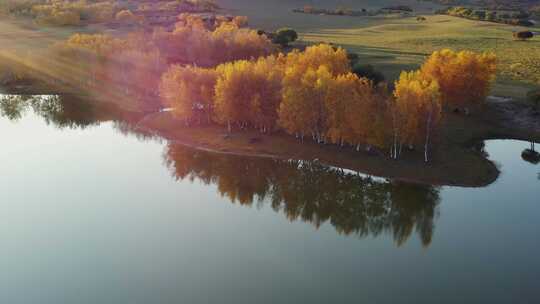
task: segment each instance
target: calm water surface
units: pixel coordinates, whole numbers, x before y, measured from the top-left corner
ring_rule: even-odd
[[[55,97],[4,97],[0,99],[0,242],[0,302],[13,304],[104,303],[409,303],[540,303],[540,297],[540,166],[524,161],[520,153],[530,145],[526,142],[495,140],[486,142],[485,150],[500,166],[502,174],[490,187],[476,189],[416,186],[367,177],[313,163],[236,157],[199,152],[140,133],[124,118],[110,117],[89,106],[83,106]]]

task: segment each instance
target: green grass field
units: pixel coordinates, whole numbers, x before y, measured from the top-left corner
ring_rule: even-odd
[[[425,16],[428,21],[418,22],[415,17],[407,18],[385,17],[351,17],[308,15],[292,13],[290,9],[308,4],[318,7],[331,8],[342,6],[354,9],[366,8],[375,9],[394,4],[395,1],[384,0],[378,1],[373,0],[315,1],[285,0],[272,1],[254,0],[220,0],[218,2],[236,14],[249,16],[253,27],[269,29],[285,26],[296,28],[303,41],[308,43],[319,42],[329,42],[340,45],[357,54],[364,63],[373,65],[384,73],[387,79],[391,81],[397,78],[402,70],[416,69],[433,51],[445,48],[457,50],[492,51],[496,53],[500,61],[498,78],[493,90],[492,95],[513,97],[518,100],[523,100],[530,89],[540,85],[540,36],[526,42],[514,41],[511,32],[525,28],[501,24],[474,21],[453,17],[433,14],[440,6],[429,2],[406,0],[399,2],[413,8],[417,14]],[[540,33],[540,27],[531,30]]]
[[[358,0],[326,1],[278,0],[274,1],[252,0],[219,0],[218,2],[232,14],[249,16],[251,27],[263,29],[275,29],[281,27],[293,27],[300,33],[301,40],[306,43],[329,42],[342,46],[358,54],[363,63],[372,65],[385,74],[388,81],[396,80],[402,70],[409,70],[418,68],[428,55],[437,50],[444,48],[459,50],[492,51],[496,53],[499,59],[499,76],[493,90],[492,95],[513,97],[518,100],[523,100],[528,90],[540,86],[540,37],[536,37],[529,41],[514,41],[511,32],[525,28],[486,22],[473,21],[455,17],[431,14],[440,6],[429,2],[421,2],[414,0],[404,0],[399,3],[408,5],[427,18],[426,22],[418,22],[415,17],[404,18],[396,16],[358,17],[309,15],[294,13],[290,10],[309,4],[319,7],[334,8],[341,6],[353,9],[375,9],[396,3],[390,0]],[[19,45],[24,45],[24,51],[43,48],[47,45],[40,39],[30,39],[14,30],[4,30],[0,36],[0,42],[7,35],[5,46],[11,46],[16,39]],[[101,28],[40,28],[34,35],[40,34],[52,41],[65,38],[75,32],[97,32]],[[536,28],[531,31],[540,32],[540,28]]]
[[[317,42],[321,41],[334,43],[358,54],[363,62],[374,65],[384,73],[389,80],[395,79],[402,70],[416,69],[431,52],[444,48],[449,48],[455,50],[491,51],[496,53],[499,59],[499,76],[496,84],[493,89],[493,94],[523,99],[527,91],[540,83],[540,38],[536,37],[529,41],[515,41],[512,36],[512,32],[523,28],[486,22],[472,21],[454,17],[438,15],[427,16],[427,21],[419,22],[414,18],[405,18],[380,20],[373,24],[357,28],[337,29],[318,29],[302,32],[302,40],[309,42]]]

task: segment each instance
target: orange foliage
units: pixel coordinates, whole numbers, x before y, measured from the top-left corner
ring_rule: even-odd
[[[256,31],[239,27],[235,22],[217,21],[217,27],[212,27],[208,28],[207,24],[199,17],[191,16],[184,16],[181,22],[177,23],[175,30],[171,33],[163,30],[156,30],[153,35],[152,39],[157,46],[170,63],[174,63],[195,64],[199,66],[211,67],[223,63],[231,61],[256,58],[269,55],[275,51],[275,47],[269,39],[265,36],[259,35]]]
[[[428,146],[434,131],[440,121],[442,108],[438,81],[427,77],[419,71],[414,72],[403,72],[400,77],[399,81],[396,82],[394,95],[396,99],[395,107],[396,121],[395,129],[397,130],[396,139],[402,144],[412,145],[416,143],[424,143],[425,153],[425,160],[428,161]],[[395,148],[397,148],[397,142],[395,142]]]
[[[248,124],[263,131],[272,130],[275,126],[277,118],[277,114],[276,110],[281,100],[281,87],[282,73],[278,61],[276,57],[271,56],[266,58],[261,58],[256,61],[238,61],[221,65],[217,67],[218,78],[215,90],[215,96],[216,120],[220,123],[236,123],[243,127]]]
[[[217,73],[212,69],[206,69],[189,66],[185,66],[173,65],[167,72],[163,74],[160,85],[160,95],[165,105],[173,108],[173,112],[175,116],[188,122],[197,118],[200,121],[203,115],[209,121],[213,110],[214,90]]]
[[[486,53],[478,54],[468,51],[455,52],[447,49],[433,53],[424,64],[421,69],[422,73],[427,77],[435,79],[439,83],[442,101],[445,106],[461,108],[474,105],[481,105],[484,101],[489,92],[491,84],[495,78],[497,60],[495,55],[491,53]]]
[[[325,104],[326,95],[332,86],[333,77],[351,71],[345,50],[325,44],[308,47],[304,52],[294,51],[288,54],[285,59],[285,75],[283,81],[283,99],[279,109],[279,125],[288,132],[302,137],[306,134],[310,134],[320,141],[325,139],[327,127],[327,112]]]

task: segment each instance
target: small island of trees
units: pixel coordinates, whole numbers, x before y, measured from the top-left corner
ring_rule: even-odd
[[[389,85],[380,73],[340,47],[323,43],[311,45],[302,50],[291,45],[299,36],[293,29],[284,28],[272,34],[247,28],[247,17],[228,17],[216,15],[211,18],[200,15],[180,14],[173,29],[155,28],[150,31],[133,31],[123,36],[111,36],[103,34],[75,34],[65,41],[54,44],[46,52],[47,59],[25,58],[19,61],[31,67],[39,65],[40,69],[27,69],[25,77],[41,79],[52,86],[76,88],[99,100],[113,101],[122,107],[142,111],[159,111],[167,107],[179,123],[175,128],[197,128],[210,125],[222,127],[225,132],[255,130],[265,135],[286,134],[302,143],[307,141],[321,145],[330,145],[351,151],[366,151],[370,154],[399,159],[410,150],[423,155],[423,160],[428,163],[447,114],[455,111],[470,113],[481,109],[495,76],[497,59],[493,54],[446,50],[434,52],[417,71],[404,71],[395,83]],[[130,12],[120,10],[115,18],[132,22],[138,22]]]
[[[487,95],[496,70],[496,59],[494,55],[444,50],[433,54],[419,71],[403,72],[392,94],[384,85],[376,86],[368,79],[359,77],[352,72],[345,50],[324,44],[309,47],[303,52],[297,51],[254,59],[225,63],[209,69],[191,66],[173,66],[163,75],[160,86],[160,92],[165,104],[173,108],[174,114],[188,125],[204,122],[226,125],[229,131],[234,127],[239,129],[254,128],[266,133],[282,130],[302,141],[307,137],[321,144],[333,143],[341,146],[376,148],[389,151],[392,158],[398,159],[404,146],[424,146],[425,162],[429,159],[429,145],[437,128],[444,109],[469,109],[481,106]],[[474,72],[464,73],[465,69]]]

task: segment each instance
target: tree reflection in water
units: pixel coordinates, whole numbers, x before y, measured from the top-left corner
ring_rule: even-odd
[[[434,221],[438,217],[439,189],[435,187],[392,182],[363,176],[326,166],[318,162],[290,161],[219,154],[196,150],[182,145],[170,143],[166,146],[164,157],[167,166],[178,180],[199,180],[207,184],[216,184],[221,195],[226,197],[233,203],[239,203],[246,206],[269,204],[274,211],[282,213],[291,221],[300,220],[311,223],[317,228],[326,223],[330,223],[338,233],[361,237],[378,236],[384,233],[391,233],[398,246],[404,244],[415,230],[425,247],[431,243],[434,227]],[[106,106],[82,101],[77,99],[51,95],[36,96],[0,95],[0,115],[11,120],[19,120],[30,108],[48,123],[58,128],[80,129],[112,121],[114,129],[123,135],[134,135],[141,140],[155,139],[155,136],[136,127],[136,122],[142,118],[141,114],[130,113]]]
[[[44,119],[46,123],[60,129],[84,129],[88,127],[100,125],[105,122],[112,122],[113,129],[126,136],[134,136],[141,141],[157,139],[156,135],[150,133],[136,127],[136,122],[140,120],[144,114],[124,111],[111,104],[97,103],[91,101],[83,100],[74,96],[46,95],[0,95],[0,116],[5,117],[13,121],[21,119],[30,108],[37,115]]]
[[[0,95],[0,114],[5,117],[11,120],[19,120],[31,108],[37,116],[42,117],[47,124],[51,124],[60,129],[67,128],[71,129],[80,128],[84,128],[99,124],[100,122],[93,107],[88,103],[75,102],[58,95]]]
[[[522,152],[521,156],[523,160],[530,163],[534,165],[536,165],[540,163],[540,153],[536,151],[535,146],[535,142],[531,140],[530,144],[530,148],[526,149]]]
[[[398,246],[404,244],[415,230],[418,234],[423,245],[428,247],[431,242],[434,229],[434,221],[438,216],[439,188],[433,187],[384,181],[346,172],[342,170],[326,166],[318,162],[290,161],[219,154],[191,149],[179,144],[168,144],[164,156],[165,162],[177,180],[199,180],[206,184],[215,184],[222,196],[226,197],[233,203],[249,206],[268,203],[277,212],[282,212],[291,221],[300,220],[311,223],[317,228],[328,221],[340,234],[363,237],[380,235],[384,233],[391,233]]]

